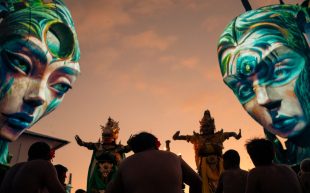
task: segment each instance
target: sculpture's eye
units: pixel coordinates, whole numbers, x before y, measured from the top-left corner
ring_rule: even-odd
[[[300,73],[300,70],[298,70],[298,67],[293,60],[289,59],[287,59],[277,63],[274,68],[273,75],[273,86],[277,86],[285,84],[295,77]]]
[[[31,69],[31,65],[25,58],[18,54],[10,51],[6,49],[5,49],[1,52],[2,58],[3,58],[5,63],[15,72],[21,73],[25,75],[27,75],[29,74]]]
[[[61,96],[65,94],[68,90],[72,88],[71,85],[64,83],[55,83],[57,84],[53,84],[51,87],[55,90],[56,90],[57,93]]]
[[[277,67],[279,68],[275,68],[274,73],[274,80],[279,82],[283,81],[289,72],[289,70],[282,67]]]
[[[238,96],[242,98],[246,98],[253,93],[253,90],[251,86],[252,85],[244,84],[240,86],[238,90]]]

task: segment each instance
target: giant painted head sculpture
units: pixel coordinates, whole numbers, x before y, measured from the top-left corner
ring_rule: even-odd
[[[66,92],[71,88],[80,70],[78,61],[80,53],[76,34],[70,13],[64,4],[60,0],[56,0],[46,3],[42,0],[0,0],[0,103],[0,138],[9,141],[15,141],[23,131],[30,127],[43,117],[55,109],[62,101]]]
[[[303,33],[304,27],[309,21],[308,13],[305,8],[298,5],[273,5],[246,12],[233,20],[226,28],[219,41],[218,48],[218,56],[222,75],[225,83],[234,93],[247,112],[259,123],[264,127],[267,132],[284,138],[293,139],[299,139],[310,136],[302,135],[309,132],[310,112],[310,85],[309,78],[310,69],[309,46]]]

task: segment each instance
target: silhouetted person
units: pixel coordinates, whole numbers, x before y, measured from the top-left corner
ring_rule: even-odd
[[[301,163],[300,168],[299,179],[304,193],[310,193],[310,158],[308,158],[304,160]]]
[[[26,162],[19,163],[13,166],[6,174],[0,189],[0,193],[34,193],[47,191],[50,193],[66,193],[64,188],[61,184],[58,179],[56,170],[51,162],[52,155],[49,145],[44,142],[37,142],[32,144],[28,152],[28,161]]]
[[[72,186],[71,183],[71,175],[69,178],[69,182],[67,184],[65,183],[67,176],[68,169],[64,166],[60,164],[58,164],[54,166],[57,172],[57,175],[60,182],[63,186],[65,189],[67,193],[70,193],[71,191]]]
[[[271,161],[274,159],[275,153],[274,147],[272,143],[268,140],[264,139],[252,139],[246,144],[246,148],[249,155],[255,167],[249,172],[248,177],[248,182],[246,190],[246,193],[303,193],[296,174],[292,169],[285,165],[279,164],[275,164]]]
[[[150,133],[142,132],[130,138],[127,142],[135,154],[123,160],[120,165],[119,169],[114,180],[107,187],[106,193],[124,193],[122,192],[131,193],[182,193],[182,182],[183,182],[190,186],[190,192],[195,193],[201,193],[201,179],[197,173],[187,164],[180,157],[173,153],[159,150],[158,148],[160,144],[156,137]]]
[[[245,190],[247,182],[247,178],[248,172],[244,170],[240,169],[240,157],[238,152],[232,149],[227,151],[223,154],[223,162],[224,170],[220,177],[217,189],[216,188],[216,193],[245,193]]]
[[[76,193],[86,193],[86,191],[82,189],[79,189],[74,192]]]
[[[68,169],[64,166],[60,164],[58,164],[54,166],[57,172],[57,175],[60,182],[63,186],[65,188],[66,186],[65,181],[67,177],[67,173]]]

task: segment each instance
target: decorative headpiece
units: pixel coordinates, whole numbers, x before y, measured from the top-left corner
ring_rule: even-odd
[[[0,0],[1,8],[6,7],[8,12],[16,11],[22,9],[26,7],[39,6],[41,6],[45,4],[53,2],[56,3],[57,1],[58,0],[53,1],[55,0]]]
[[[5,41],[9,37],[20,36],[34,36],[46,42],[46,44],[52,56],[63,59],[72,58],[73,61],[79,61],[80,52],[73,22],[70,13],[64,3],[60,0],[0,0],[0,19],[1,17],[0,26],[1,30],[0,35],[0,42]]]
[[[105,126],[99,125],[101,126],[102,134],[103,137],[109,137],[113,136],[114,139],[116,139],[120,129],[118,125],[119,122],[117,122],[110,117],[109,116],[108,121]]]
[[[214,131],[215,129],[214,119],[212,118],[209,110],[206,110],[204,113],[204,114],[203,118],[199,121],[200,123],[200,129],[201,133],[203,131],[207,131],[209,130]]]

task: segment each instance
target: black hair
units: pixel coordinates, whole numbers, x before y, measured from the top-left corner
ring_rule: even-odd
[[[28,161],[39,159],[47,160],[51,160],[51,149],[49,145],[47,143],[43,142],[34,142],[30,147],[28,151]]]
[[[275,156],[275,152],[274,147],[271,141],[261,138],[254,138],[246,143],[246,148],[249,155],[252,161],[255,166],[266,165],[272,164],[271,163]]]
[[[136,153],[151,149],[158,149],[157,145],[158,141],[158,139],[153,135],[149,133],[145,132],[141,132],[141,133],[135,135],[129,138],[129,139],[127,142],[128,145],[130,146],[134,153]]]
[[[66,167],[60,164],[56,164],[58,165],[54,165],[55,168],[57,172],[58,180],[63,184],[65,184],[66,177],[66,173],[68,170]]]
[[[307,158],[303,160],[300,165],[300,170],[302,170],[304,172],[310,172],[310,158]]]
[[[239,154],[236,150],[230,149],[231,150],[227,150],[223,155],[223,161],[225,171],[227,169],[239,168],[240,162],[240,158]]]
[[[58,165],[54,165],[55,168],[58,174],[59,173],[60,175],[60,173],[64,173],[68,171],[68,169],[64,166],[60,164],[56,164]]]
[[[76,193],[86,193],[86,191],[82,189],[79,189],[74,192]]]

